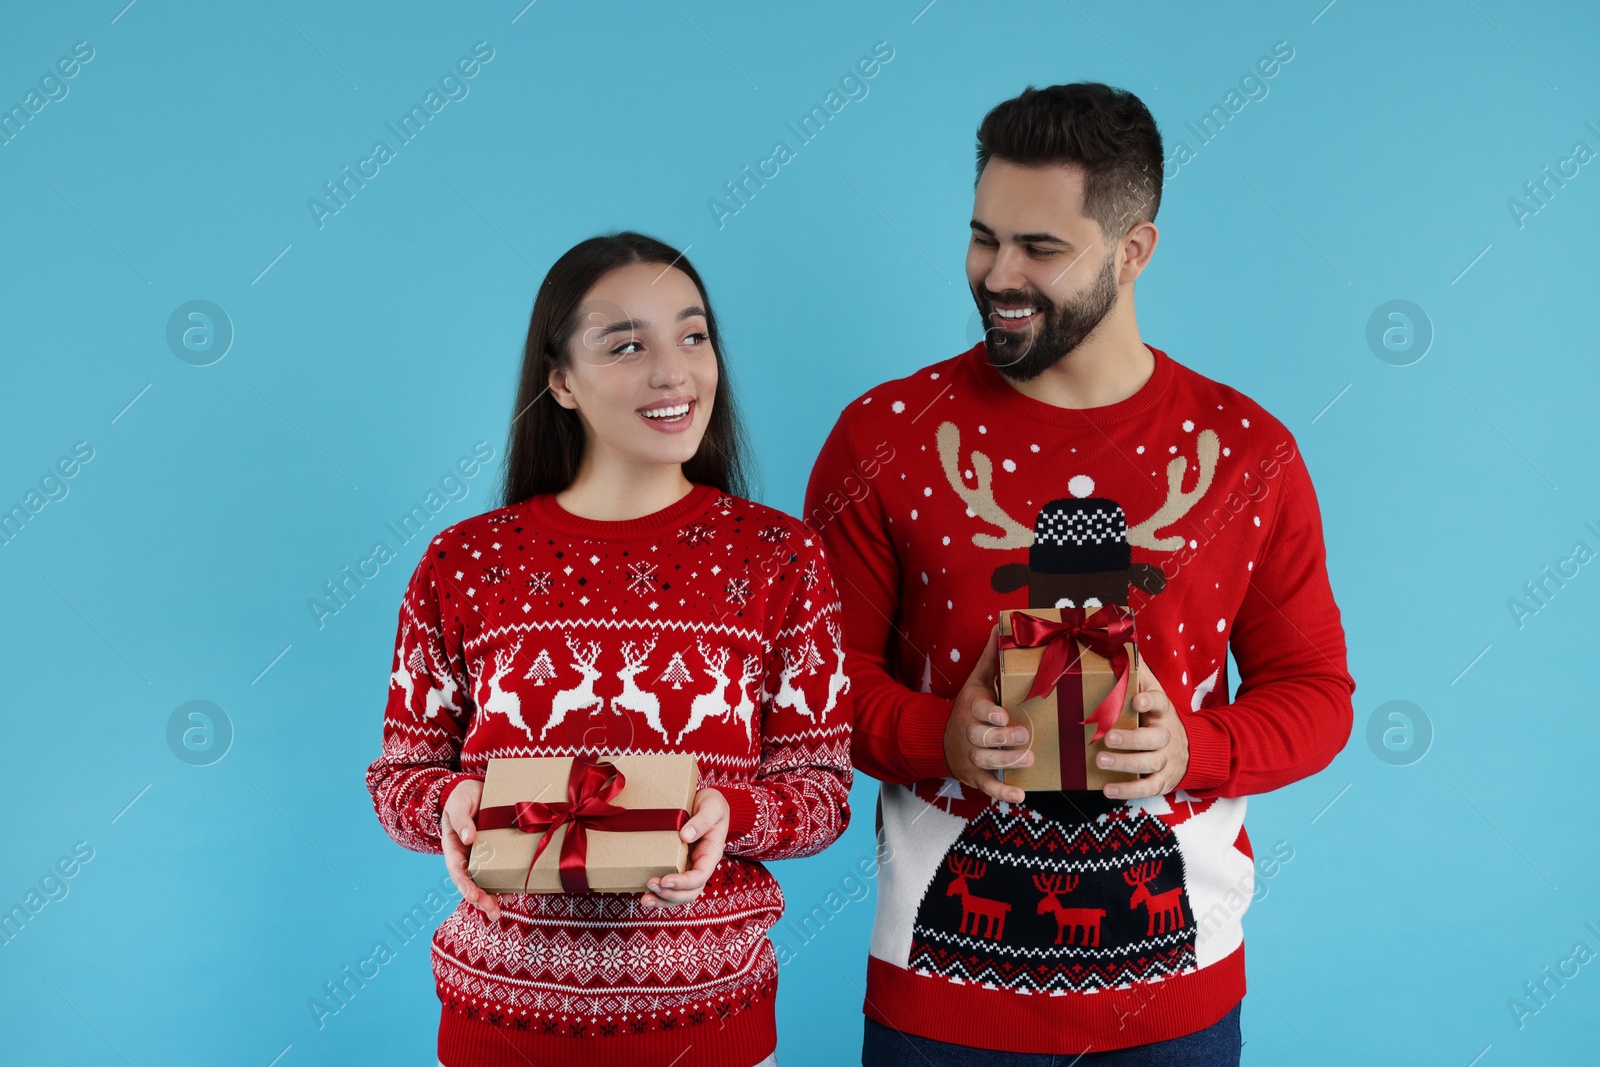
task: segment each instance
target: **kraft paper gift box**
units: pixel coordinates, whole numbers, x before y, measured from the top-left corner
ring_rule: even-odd
[[[644,892],[649,878],[686,870],[689,850],[678,830],[688,817],[700,781],[696,760],[689,754],[634,754],[613,756],[498,758],[489,759],[467,869],[476,885],[495,893]],[[533,861],[542,838],[546,846]]]
[[[1104,740],[1094,740],[1098,723],[1077,724],[1091,716],[1117,683],[1111,660],[1086,646],[1086,641],[1057,637],[1056,642],[1071,641],[1078,651],[1078,674],[1065,673],[1048,693],[1029,698],[1049,642],[1030,647],[1005,647],[1017,637],[1012,618],[1025,614],[1048,624],[1071,622],[1111,626],[1097,641],[1106,652],[1120,646],[1126,657],[1126,687],[1112,728],[1135,729],[1141,722],[1132,702],[1137,690],[1138,653],[1133,640],[1132,613],[1118,604],[1099,609],[1070,609],[1048,608],[1005,609],[1000,612],[1001,641],[996,701],[1009,711],[1011,724],[1029,727],[1033,765],[999,771],[1002,781],[1028,791],[1101,790],[1107,783],[1138,780],[1138,773],[1101,769],[1095,761],[1106,748]],[[1029,630],[1047,629],[1036,624],[1023,624]]]

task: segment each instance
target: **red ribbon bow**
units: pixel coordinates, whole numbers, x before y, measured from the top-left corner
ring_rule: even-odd
[[[1121,713],[1128,683],[1128,656],[1124,646],[1135,639],[1133,614],[1121,605],[1107,604],[1091,612],[1085,608],[1062,608],[1060,623],[1017,611],[1011,611],[1012,633],[999,636],[999,648],[1044,647],[1039,666],[1026,699],[1046,695],[1065,678],[1075,679],[1081,675],[1080,644],[1109,661],[1115,680],[1113,687],[1093,712],[1078,725],[1097,724],[1092,741],[1099,741],[1115,724]],[[1061,729],[1060,736],[1065,742],[1069,732]],[[1081,687],[1076,698],[1081,703]],[[1064,761],[1063,776],[1068,772]]]
[[[549,803],[526,801],[480,809],[475,823],[478,830],[515,828],[526,833],[541,833],[523,885],[526,891],[533,867],[559,827],[568,826],[559,854],[559,875],[564,892],[571,894],[590,892],[586,872],[588,828],[610,832],[630,832],[680,829],[690,816],[682,808],[628,809],[610,803],[624,788],[627,780],[612,762],[575,755],[569,772],[566,802]]]

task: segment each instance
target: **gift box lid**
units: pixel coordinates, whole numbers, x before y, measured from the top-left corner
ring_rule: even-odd
[[[588,828],[585,870],[590,890],[597,892],[642,892],[651,877],[686,869],[689,847],[676,829],[614,832]],[[493,892],[562,892],[558,858],[569,828],[564,825],[556,829],[529,875],[528,865],[541,835],[511,828],[480,831],[473,842],[467,872],[480,887]],[[588,758],[613,764],[626,781],[611,803],[630,809],[679,809],[689,812],[700,783],[695,756],[684,753],[650,754],[597,754]],[[573,756],[491,758],[486,769],[480,809],[531,801],[543,803],[565,803]]]

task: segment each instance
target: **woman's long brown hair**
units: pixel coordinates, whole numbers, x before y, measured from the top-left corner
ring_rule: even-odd
[[[585,446],[585,431],[577,413],[558,404],[548,387],[551,371],[571,367],[571,345],[583,296],[609,271],[636,263],[655,263],[680,269],[694,282],[706,313],[707,334],[717,362],[718,380],[707,427],[695,455],[682,464],[684,476],[691,482],[710,485],[737,497],[748,495],[745,435],[735,408],[733,391],[714,312],[700,277],[692,264],[671,246],[639,232],[625,231],[585,239],[563,254],[549,270],[534,301],[524,352],[524,358],[507,444],[501,506],[518,503],[540,493],[558,492],[573,484]]]

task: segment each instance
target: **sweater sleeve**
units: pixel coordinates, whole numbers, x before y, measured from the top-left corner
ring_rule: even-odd
[[[1302,456],[1297,453],[1285,465],[1280,503],[1233,625],[1229,643],[1242,677],[1233,702],[1182,715],[1188,734],[1191,761],[1178,787],[1199,798],[1249,795],[1274,790],[1324,769],[1347,743],[1352,729],[1354,680],[1347,671],[1345,636],[1328,578],[1319,506]]]
[[[459,644],[459,630],[446,625],[438,579],[431,555],[424,555],[410,580],[401,605],[382,733],[382,752],[366,771],[366,780],[380,824],[394,840],[409,850],[442,854],[440,823],[444,800],[459,781],[482,776],[462,773],[459,759],[463,739],[472,717],[471,690]]]
[[[857,767],[883,782],[906,784],[949,775],[944,753],[944,735],[954,701],[911,689],[893,675],[888,661],[900,596],[901,568],[879,493],[872,484],[882,465],[893,461],[893,448],[885,441],[865,461],[856,455],[842,415],[824,444],[811,473],[805,498],[805,514],[819,531],[840,584],[847,655],[846,662],[855,704],[851,757]]]
[[[848,799],[853,773],[849,757],[852,708],[840,636],[838,595],[819,539],[798,523],[785,542],[792,548],[777,555],[767,579],[779,622],[765,657],[759,708],[761,750],[758,766],[749,780],[716,786],[730,803],[731,817],[724,853],[757,861],[812,855],[830,845],[847,827],[850,816]]]

